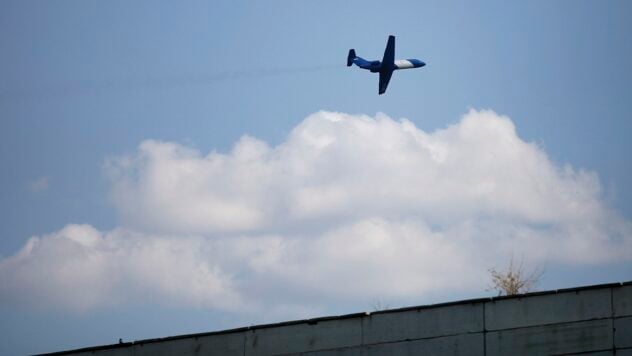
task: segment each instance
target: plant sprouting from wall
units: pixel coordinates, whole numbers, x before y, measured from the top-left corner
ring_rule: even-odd
[[[544,273],[544,269],[542,267],[538,267],[530,271],[527,271],[524,266],[524,258],[521,259],[519,263],[516,264],[512,255],[509,265],[506,269],[502,270],[491,268],[488,270],[492,281],[492,285],[487,291],[497,291],[499,296],[502,295],[514,295],[532,292],[540,280]]]

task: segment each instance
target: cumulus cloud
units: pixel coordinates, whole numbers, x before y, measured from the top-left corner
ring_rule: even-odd
[[[457,124],[430,134],[418,129],[408,120],[395,121],[383,115],[374,118],[327,112],[319,112],[307,118],[291,132],[286,142],[274,148],[255,138],[244,136],[228,154],[213,152],[205,156],[199,152],[177,144],[150,140],[142,143],[136,155],[110,161],[109,169],[114,181],[114,201],[126,224],[139,228],[162,231],[208,233],[277,229],[286,225],[301,225],[317,220],[354,219],[376,216],[399,217],[405,215],[416,215],[433,224],[450,224],[468,218],[491,217],[523,223],[547,224],[561,222],[581,221],[604,213],[598,177],[593,173],[554,165],[540,148],[519,138],[511,121],[490,111],[471,111]]]
[[[387,297],[393,300],[415,297],[438,291],[482,291],[485,287],[486,269],[516,253],[535,263],[600,264],[631,259],[626,252],[632,250],[632,224],[605,205],[597,174],[552,162],[540,146],[520,139],[510,119],[492,112],[470,110],[458,123],[428,134],[406,119],[397,121],[379,113],[376,117],[318,111],[295,127],[284,142],[274,147],[253,137],[243,136],[228,153],[212,152],[205,154],[177,143],[148,140],[141,143],[136,153],[107,160],[106,170],[112,181],[112,200],[121,218],[121,228],[102,233],[87,225],[70,225],[55,234],[32,238],[18,254],[0,261],[0,295],[7,297],[23,294],[33,301],[52,295],[51,303],[84,309],[117,303],[141,302],[149,297],[157,302],[226,310],[280,310],[292,314],[330,303]]]
[[[82,311],[97,307],[117,305],[123,303],[154,303],[194,306],[225,309],[242,308],[239,296],[234,290],[230,275],[207,259],[208,247],[204,240],[193,238],[181,238],[177,239],[144,235],[121,229],[103,233],[88,225],[71,224],[54,233],[39,237],[32,237],[17,254],[0,261],[0,294],[3,300],[11,300],[16,303],[45,307],[58,306],[69,309]]]

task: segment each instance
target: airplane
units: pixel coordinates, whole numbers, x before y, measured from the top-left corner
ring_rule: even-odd
[[[394,60],[395,44],[395,36],[389,36],[389,37],[382,61],[377,60],[369,61],[357,56],[354,49],[350,49],[347,58],[347,66],[349,67],[355,64],[360,68],[369,70],[373,73],[379,73],[379,95],[383,94],[386,90],[394,70],[416,68],[422,67],[426,65],[423,61],[416,59]]]

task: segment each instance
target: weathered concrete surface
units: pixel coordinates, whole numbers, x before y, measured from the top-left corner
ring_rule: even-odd
[[[487,355],[538,355],[563,354],[607,350],[612,348],[613,332],[611,319],[598,320],[552,325],[487,332],[486,339]]]
[[[325,350],[299,354],[309,356],[367,356],[390,355],[471,355],[473,356],[484,355],[484,336],[482,332],[475,334],[463,334],[459,335],[415,340],[395,342],[382,343],[371,345],[365,345],[349,348],[330,350]]]
[[[487,303],[485,307],[486,330],[496,330],[556,323],[606,318],[612,316],[611,292],[609,288],[592,290],[575,291],[556,294],[538,295],[519,298],[501,299]]]
[[[625,285],[622,287],[613,289],[613,299],[614,315],[615,317],[628,316],[632,316],[632,285]]]
[[[188,356],[207,355],[303,355],[320,356],[329,355],[352,356],[397,355],[542,355],[550,354],[621,355],[632,356],[632,283],[593,286],[575,289],[528,294],[522,296],[473,300],[444,304],[384,311],[371,314],[357,314],[259,326],[214,333],[187,335],[162,339],[137,341],[132,343],[104,346],[57,353],[62,354],[109,356],[182,355]]]
[[[478,334],[464,334],[451,336],[392,343],[384,343],[366,346],[365,349],[367,356],[389,355],[464,355],[471,355],[473,356],[484,355],[484,336],[482,332]]]
[[[312,323],[304,323],[268,328],[258,328],[246,333],[246,356],[299,353],[309,351],[362,345],[362,318],[354,318],[323,321]]]
[[[363,319],[363,344],[371,344],[404,340],[434,337],[483,331],[483,302],[477,303],[452,305],[434,308],[423,308],[398,312],[379,313],[373,314]]]
[[[618,318],[614,319],[615,337],[614,343],[617,348],[632,348],[632,317],[626,317],[622,318]]]
[[[358,346],[359,347],[342,348],[330,350],[322,350],[310,352],[291,354],[289,354],[293,356],[297,355],[304,356],[366,356],[366,351],[364,347]]]
[[[94,350],[78,353],[75,355],[124,356],[177,355],[187,356],[212,355],[243,356],[246,336],[244,332],[234,333],[216,334],[204,336],[193,336],[185,338],[177,338],[158,340],[149,340],[145,342],[137,342],[127,347],[122,347],[115,345],[113,349]]]
[[[245,331],[239,333],[231,333],[189,338],[178,339],[160,342],[142,343],[134,345],[134,356],[150,356],[162,354],[167,355],[197,356],[200,355],[225,355],[229,356],[234,355],[244,356]]]
[[[133,351],[133,347],[126,347],[124,348],[117,348],[107,349],[95,351],[96,350],[73,353],[71,355],[84,356],[92,356],[96,355],[103,356],[132,356],[134,355]]]

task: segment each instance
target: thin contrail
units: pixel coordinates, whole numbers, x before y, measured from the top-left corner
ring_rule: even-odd
[[[345,67],[341,65],[328,64],[330,65],[313,65],[309,66],[254,68],[245,70],[226,71],[212,74],[208,73],[174,76],[156,77],[132,77],[116,79],[92,80],[85,80],[44,85],[12,89],[0,89],[0,101],[12,99],[32,99],[73,95],[77,95],[101,92],[147,89],[156,89],[161,90],[182,87],[213,85],[220,82],[232,80],[254,79],[295,74],[329,71]]]

